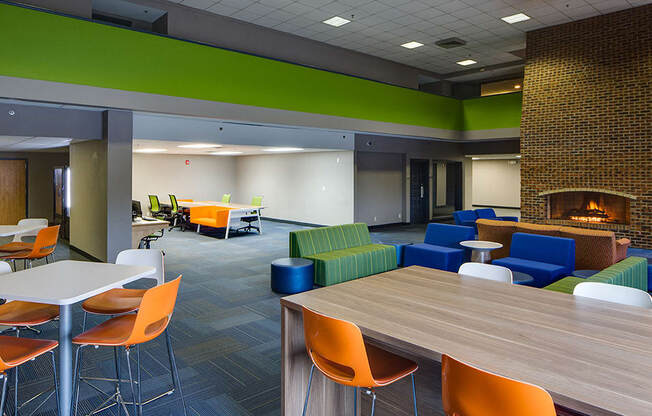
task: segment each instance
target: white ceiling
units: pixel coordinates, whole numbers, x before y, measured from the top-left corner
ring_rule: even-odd
[[[0,151],[10,152],[33,151],[40,151],[56,149],[65,150],[72,140],[67,138],[45,137],[19,136],[0,136]]]
[[[177,146],[196,143],[201,145],[201,142],[175,141],[159,140],[134,139],[133,144],[133,148],[134,152],[144,149],[164,149],[167,151],[146,154],[166,154],[189,155],[193,155],[220,156],[218,155],[211,155],[211,152],[232,151],[242,152],[241,154],[235,155],[223,155],[226,156],[235,156],[258,155],[264,154],[269,155],[283,153],[296,153],[297,151],[270,152],[263,150],[273,148],[272,146],[266,146],[234,145],[226,144],[218,148],[206,148],[202,149],[186,148],[181,148]],[[301,148],[301,152],[315,152],[332,151],[330,149]],[[204,143],[213,145],[215,143]]]
[[[445,74],[467,69],[517,61],[521,59],[510,52],[524,48],[527,31],[651,3],[651,0],[360,0],[169,0],[184,5],[346,48],[435,72]],[[465,46],[448,50],[435,46],[434,41],[457,36],[468,42]],[[510,25],[499,18],[523,12],[532,19]],[[321,22],[336,15],[353,21],[338,28],[327,25]],[[410,41],[422,42],[424,46],[411,50],[399,46]],[[471,57],[477,64],[465,67],[459,66],[454,62]]]

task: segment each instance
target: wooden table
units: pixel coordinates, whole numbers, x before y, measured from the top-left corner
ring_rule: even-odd
[[[247,216],[257,217],[258,221],[258,230],[259,234],[262,234],[261,214],[261,210],[265,208],[264,206],[260,206],[232,203],[226,203],[215,201],[196,201],[190,202],[178,201],[179,206],[188,208],[204,206],[213,206],[230,208],[226,228],[225,239],[228,239],[229,231],[232,220],[239,219],[243,217],[249,217]]]
[[[534,288],[457,275],[449,272],[414,266],[282,298],[282,415],[301,414],[310,365],[305,349],[300,308],[305,306],[322,313],[356,323],[368,341],[416,360],[420,366],[417,376],[417,397],[420,415],[441,415],[439,363],[444,353],[483,369],[538,385],[548,390],[564,414],[652,416],[652,311]],[[353,390],[339,386],[320,375],[313,380],[308,415],[353,415]],[[401,383],[378,390],[377,415],[411,415],[410,383]]]
[[[145,237],[149,235],[165,229],[171,224],[168,221],[160,220],[147,221],[140,218],[132,221],[132,248],[140,248],[141,240]]]
[[[60,403],[60,415],[67,416],[71,414],[73,360],[72,359],[72,305],[113,288],[155,274],[155,268],[147,266],[135,266],[65,260],[5,275],[0,280],[0,297],[23,301],[42,303],[60,306],[59,329],[58,368]]]

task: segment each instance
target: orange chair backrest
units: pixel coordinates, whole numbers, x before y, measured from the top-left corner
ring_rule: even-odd
[[[444,412],[448,416],[556,416],[554,403],[549,393],[545,390],[537,386],[504,377],[478,369],[443,354],[442,359],[442,395]]]
[[[143,343],[155,338],[163,332],[167,327],[170,321],[175,305],[179,286],[181,280],[181,276],[171,281],[147,290],[143,296],[134,324],[132,331],[124,345],[133,345]]]
[[[303,319],[305,343],[308,354],[315,365],[325,376],[340,384],[352,386],[367,387],[377,387],[372,375],[363,338],[360,330],[355,324],[320,314],[307,308],[303,307]]]
[[[46,256],[54,252],[58,241],[60,225],[55,226],[51,226],[40,230],[37,235],[31,252],[28,257],[31,258],[38,258]]]

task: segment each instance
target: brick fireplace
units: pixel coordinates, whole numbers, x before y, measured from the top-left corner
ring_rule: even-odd
[[[559,224],[615,231],[618,237],[630,237],[633,246],[652,249],[652,74],[652,5],[649,5],[534,31],[528,32],[521,129],[521,212],[523,221],[538,223]]]

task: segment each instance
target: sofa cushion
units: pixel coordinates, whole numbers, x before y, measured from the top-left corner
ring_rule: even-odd
[[[289,234],[289,245],[290,257],[303,257],[330,251],[372,244],[367,225],[363,223],[356,223],[350,224],[294,231]]]
[[[396,250],[394,246],[375,244],[368,244],[370,245],[360,246],[314,254],[303,257],[314,261],[315,267],[315,283],[324,286],[330,285],[395,269],[397,264],[396,255]]]
[[[424,243],[458,249],[462,247],[458,243],[465,240],[475,240],[475,230],[471,227],[455,225],[435,223],[430,223],[427,227]]]
[[[510,250],[510,257],[531,260],[539,262],[559,265],[567,267],[571,274],[574,269],[575,251],[575,245],[574,240],[566,238],[548,236],[522,233],[514,233],[512,236],[512,242]]]
[[[560,237],[571,238],[575,241],[576,247],[576,269],[593,269],[602,270],[614,264],[616,253],[615,234],[610,231],[583,229],[570,227],[560,227]]]
[[[510,257],[506,257],[501,259],[495,260],[491,263],[493,264],[509,268],[511,270],[526,273],[530,275],[535,279],[531,286],[538,287],[544,287],[554,282],[560,278],[571,274],[572,270],[565,266],[520,258]]]
[[[516,232],[516,222],[482,219],[478,219],[476,223],[478,230],[478,240],[497,242],[503,244],[503,248],[492,250],[491,253],[492,258],[496,259],[508,256],[511,243],[512,234]]]
[[[565,293],[572,294],[576,285],[583,282],[586,282],[586,279],[581,278],[573,276],[569,276],[571,277],[566,277],[559,280],[545,287],[545,289]]]
[[[531,234],[546,235],[556,237],[561,237],[561,226],[536,224],[526,223],[520,222],[516,224],[516,232],[519,232]]]
[[[405,247],[403,257],[404,267],[416,265],[455,272],[457,272],[465,257],[465,250],[423,243],[410,245]]]
[[[476,213],[478,218],[489,219],[496,219],[497,217],[493,208],[484,208],[482,209],[476,209],[475,212]]]
[[[468,226],[475,223],[478,217],[475,211],[471,210],[462,210],[453,212],[454,220],[457,225],[463,225]]]

